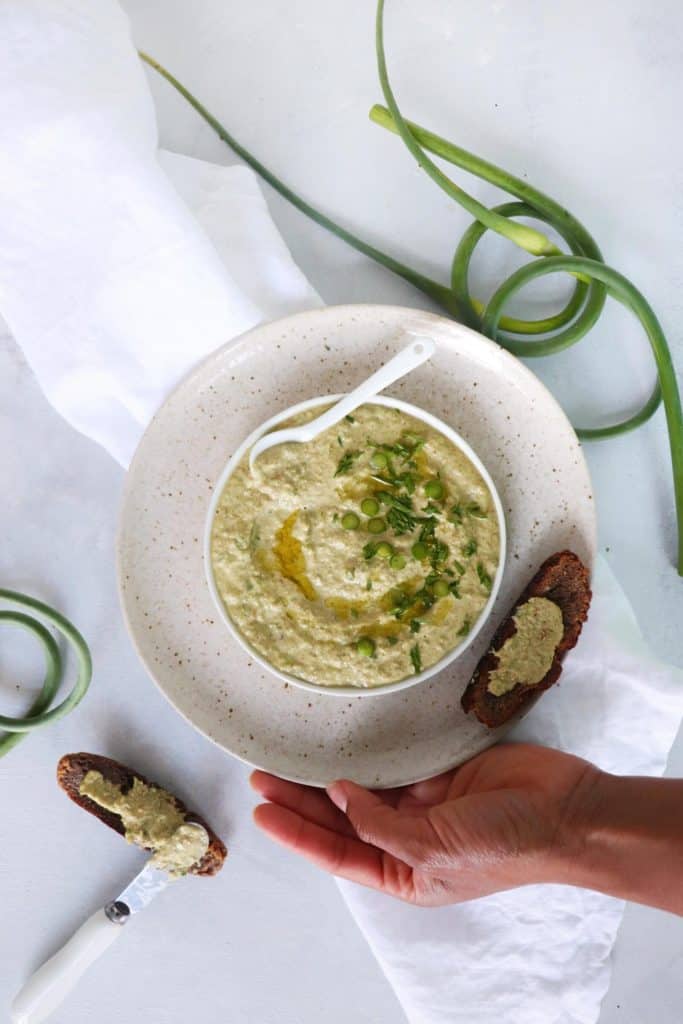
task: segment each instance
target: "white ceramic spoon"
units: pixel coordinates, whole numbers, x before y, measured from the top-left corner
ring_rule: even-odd
[[[405,347],[361,384],[320,416],[301,426],[274,431],[265,435],[254,443],[249,453],[249,464],[252,471],[259,455],[270,448],[286,442],[308,442],[312,440],[393,383],[428,360],[434,352],[436,347],[434,341],[425,337],[415,337],[411,344]]]

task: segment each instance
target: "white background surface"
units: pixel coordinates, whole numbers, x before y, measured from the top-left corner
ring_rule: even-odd
[[[523,175],[567,204],[592,229],[607,259],[638,283],[660,316],[680,367],[683,363],[680,327],[683,317],[683,147],[679,127],[683,85],[683,14],[676,0],[574,3],[550,6],[540,0],[467,3],[463,0],[388,1],[387,45],[397,93],[406,115]],[[136,869],[140,857],[56,794],[51,771],[59,755],[84,743],[174,780],[173,752],[183,747],[183,795],[202,793],[201,806],[231,842],[230,791],[244,782],[244,770],[198,737],[172,712],[139,667],[124,635],[113,587],[113,539],[122,472],[105,453],[67,427],[45,402],[10,338],[0,347],[0,477],[7,485],[0,566],[3,584],[36,593],[70,613],[91,642],[97,668],[92,694],[69,721],[28,740],[0,764],[0,805],[3,811],[0,877],[6,926],[1,940],[0,1006],[5,1006],[21,980]],[[309,199],[380,245],[445,279],[450,254],[468,221],[416,168],[398,140],[367,122],[367,110],[379,97],[372,44],[373,12],[370,0],[275,0],[251,5],[215,0],[128,0],[135,40],[174,71],[240,139]],[[174,1024],[200,1014],[205,1021],[398,1021],[401,1012],[330,881],[248,831],[233,848],[232,868],[213,882],[190,879],[157,903],[90,974],[55,1023],[138,1021]],[[682,664],[683,584],[672,571],[674,522],[663,416],[634,435],[587,448],[598,504],[602,547],[634,605],[645,634],[656,651]],[[569,353],[533,364],[575,419],[587,423],[628,411],[653,380],[643,340],[628,317],[612,306],[594,334]],[[677,1021],[683,956],[683,924],[672,916],[630,907],[616,947],[613,985],[604,1005],[601,1024]],[[427,305],[419,294],[334,240],[269,193],[270,209],[301,267],[327,302],[374,301]],[[232,155],[165,84],[152,78],[164,146],[208,159],[231,163]],[[0,651],[0,689],[5,707],[20,711],[13,683],[39,677],[39,660],[21,636]],[[486,243],[475,265],[481,294],[511,265],[507,247]],[[201,945],[206,920],[224,921],[222,945]],[[167,1000],[158,984],[166,975],[188,1001]],[[669,772],[683,775],[683,744],[679,736]],[[488,201],[500,201],[492,189],[470,181],[471,190]],[[116,992],[135,992],[135,1005],[121,1004]],[[135,963],[139,984],[122,984]],[[187,957],[187,947],[202,948],[202,958]]]

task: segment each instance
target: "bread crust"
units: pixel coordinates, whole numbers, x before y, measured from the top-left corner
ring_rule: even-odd
[[[57,780],[59,785],[74,802],[120,834],[126,835],[121,816],[104,808],[80,792],[80,785],[89,770],[99,771],[103,777],[126,792],[132,787],[135,778],[148,785],[157,785],[139,773],[112,759],[96,754],[82,752],[65,754],[57,764]],[[189,873],[205,876],[213,876],[220,870],[227,856],[227,849],[222,841],[200,815],[187,809],[180,799],[171,794],[177,808],[187,819],[202,825],[209,835],[209,846],[203,858],[189,869]]]
[[[562,670],[562,662],[566,654],[577,642],[588,613],[591,597],[589,571],[574,552],[564,550],[549,557],[540,567],[494,635],[490,648],[481,659],[461,699],[462,708],[467,712],[473,711],[479,721],[490,728],[496,728],[504,724],[558,680]],[[497,653],[508,639],[516,632],[514,616],[518,608],[532,597],[546,598],[558,605],[561,611],[564,629],[563,636],[556,650],[550,669],[539,683],[531,685],[518,684],[506,694],[497,697],[488,691],[489,677],[498,665]]]

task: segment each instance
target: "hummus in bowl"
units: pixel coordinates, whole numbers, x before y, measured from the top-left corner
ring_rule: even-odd
[[[505,557],[505,526],[500,500],[485,467],[464,440],[443,422],[404,401],[378,396],[310,443],[277,445],[260,456],[251,474],[247,454],[256,439],[272,429],[300,424],[318,416],[336,397],[315,398],[278,414],[252,434],[232,456],[217,484],[209,510],[204,541],[205,568],[210,589],[220,614],[234,635],[254,658],[286,681],[322,692],[358,695],[396,690],[428,678],[460,654],[483,625],[499,588]]]

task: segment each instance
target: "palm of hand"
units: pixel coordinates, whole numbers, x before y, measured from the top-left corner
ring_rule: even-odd
[[[422,783],[378,795],[349,782],[334,783],[327,795],[321,791],[280,780],[256,771],[251,783],[270,802],[255,809],[256,822],[270,835],[331,872],[424,906],[452,903],[547,878],[549,860],[565,838],[576,793],[590,783],[595,769],[580,759],[552,750],[523,744],[494,747],[455,770]]]

